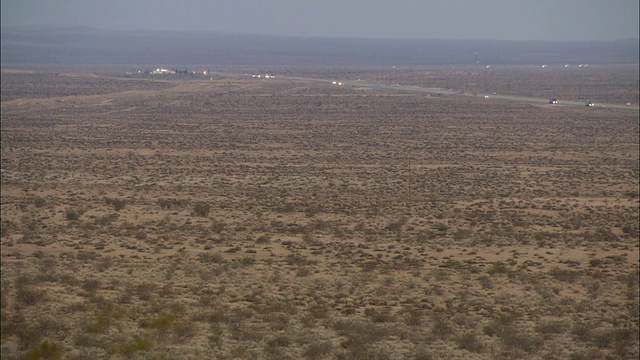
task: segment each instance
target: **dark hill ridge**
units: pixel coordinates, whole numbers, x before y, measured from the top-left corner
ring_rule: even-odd
[[[311,38],[224,34],[196,32],[152,31],[143,30],[131,31],[110,31],[91,28],[67,28],[22,27],[1,29],[1,61],[3,66],[23,64],[88,65],[135,65],[158,64],[196,65],[209,64],[234,65],[307,65],[313,66],[362,65],[470,65],[475,63],[474,52],[480,53],[478,59],[481,64],[561,64],[565,63],[618,64],[638,63],[638,39],[605,42],[453,40],[423,39]]]

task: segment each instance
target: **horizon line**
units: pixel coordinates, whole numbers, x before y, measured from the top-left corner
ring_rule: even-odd
[[[68,26],[45,24],[37,25],[20,25],[0,26],[0,31],[11,30],[42,30],[46,29],[65,30],[84,29],[116,33],[131,32],[144,32],[173,33],[186,34],[191,33],[215,35],[236,36],[246,36],[299,39],[338,39],[342,40],[347,39],[375,40],[422,41],[428,40],[447,41],[481,41],[504,42],[551,42],[555,43],[568,42],[586,43],[629,42],[633,41],[640,42],[640,37],[634,37],[606,40],[559,40],[537,39],[508,39],[486,38],[449,38],[427,37],[372,37],[341,35],[293,35],[271,34],[263,34],[247,32],[225,32],[210,30],[189,30],[167,29],[134,28],[126,29],[116,29],[82,25],[74,26]]]

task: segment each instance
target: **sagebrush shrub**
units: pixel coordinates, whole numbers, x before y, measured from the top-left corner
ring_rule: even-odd
[[[205,203],[196,203],[193,208],[193,212],[198,216],[206,217],[209,215],[210,211],[210,205],[209,205]]]
[[[26,351],[23,358],[26,360],[35,360],[42,359],[53,360],[57,360],[62,358],[62,354],[59,349],[57,344],[55,342],[51,342],[46,339],[37,346],[33,348]]]

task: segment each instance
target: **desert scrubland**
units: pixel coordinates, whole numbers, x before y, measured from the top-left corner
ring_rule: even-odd
[[[560,101],[584,101],[588,99],[600,103],[638,106],[638,86],[639,70],[637,64],[618,64],[614,65],[569,63],[571,64],[504,66],[506,65],[477,64],[454,67],[450,66],[417,67],[412,65],[376,67],[349,66],[330,68],[302,68],[273,67],[281,74],[305,77],[313,77],[366,82],[376,84],[410,86],[458,91],[470,94],[494,94],[548,99],[555,96]],[[244,68],[228,68],[239,71]]]
[[[515,103],[388,92],[274,79],[124,75],[126,71],[14,70],[2,68],[2,246],[2,359],[638,359],[638,112]],[[472,70],[451,68],[374,70],[291,69],[289,75],[305,74],[529,96],[585,97],[613,103],[637,102],[637,73],[622,77],[618,66],[546,70],[570,74],[589,70],[593,76],[566,76],[560,89],[537,69]],[[604,85],[604,79],[620,79],[618,87]]]

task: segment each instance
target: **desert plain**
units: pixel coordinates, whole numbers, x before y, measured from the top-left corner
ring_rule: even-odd
[[[476,67],[217,69],[224,73],[275,73],[277,78],[137,74],[132,68],[2,68],[2,228],[2,359],[638,359],[638,111],[579,108],[395,92],[286,80],[284,76],[343,79],[487,93],[580,100],[590,98],[606,103],[638,106],[637,66],[593,66],[578,69],[511,67],[489,69]]]

